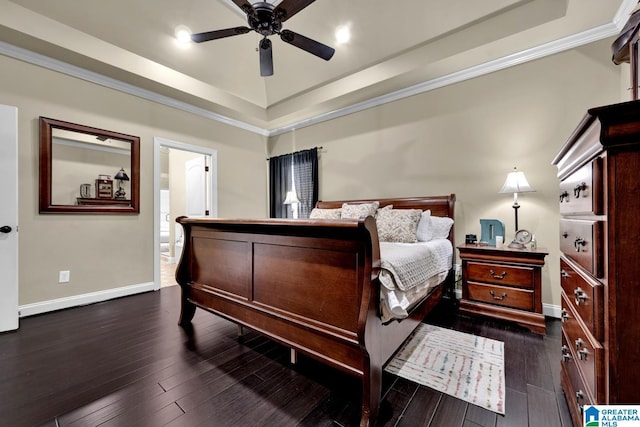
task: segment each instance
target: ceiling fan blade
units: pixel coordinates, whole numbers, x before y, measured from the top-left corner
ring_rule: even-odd
[[[311,39],[289,30],[283,30],[280,34],[281,39],[286,42],[328,61],[332,57],[335,52],[335,49]]]
[[[247,27],[235,27],[231,28],[225,29],[193,34],[190,36],[192,41],[198,43],[214,40],[237,35],[245,34],[253,30]]]
[[[283,0],[273,11],[275,17],[276,17],[282,22],[283,22],[290,18],[315,1],[316,0]]]
[[[246,0],[232,0],[234,3],[248,15],[253,15],[255,14],[255,10],[252,5],[251,3],[250,3]]]
[[[260,62],[260,75],[264,77],[273,75],[273,65],[272,48],[272,44],[270,40],[266,37],[261,40],[259,44]]]

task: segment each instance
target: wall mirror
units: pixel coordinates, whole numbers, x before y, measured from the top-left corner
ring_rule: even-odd
[[[39,213],[103,213],[107,214],[130,213],[139,213],[139,193],[140,141],[139,137],[43,117],[40,117]]]

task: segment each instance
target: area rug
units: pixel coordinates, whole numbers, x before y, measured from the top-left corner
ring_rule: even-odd
[[[505,402],[504,349],[503,342],[463,333],[427,324],[420,324],[414,333],[384,369],[388,372],[500,414],[504,414]]]

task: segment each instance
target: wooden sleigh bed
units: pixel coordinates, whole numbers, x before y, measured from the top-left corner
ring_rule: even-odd
[[[374,217],[363,219],[307,220],[266,219],[262,220],[228,219],[196,219],[181,217],[176,220],[184,227],[185,247],[175,276],[182,289],[180,325],[189,326],[198,306],[258,332],[295,350],[362,379],[362,409],[361,426],[371,425],[377,416],[381,397],[382,370],[385,364],[447,291],[453,293],[453,269],[449,269],[448,277],[409,312],[409,317],[384,323],[380,316],[379,276],[380,268],[380,246]],[[381,207],[392,204],[394,209],[430,209],[433,216],[454,218],[455,194],[445,196],[393,199],[378,199]],[[324,209],[340,208],[343,203],[364,203],[370,200],[318,202],[317,207]],[[454,247],[454,232],[452,226],[448,238]]]

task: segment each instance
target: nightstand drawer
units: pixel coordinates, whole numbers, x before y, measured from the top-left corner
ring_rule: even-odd
[[[602,242],[602,222],[589,220],[577,220],[561,219],[559,224],[560,234],[560,249],[564,255],[572,259],[594,276],[599,278],[603,276],[603,270],[602,266],[603,262],[602,255],[603,251]]]
[[[561,214],[573,214],[582,213],[599,215],[603,213],[602,189],[602,159],[598,158],[577,170],[560,183],[560,190],[559,205]]]
[[[534,269],[529,267],[517,266],[512,266],[503,264],[483,263],[469,261],[466,266],[467,280],[471,281],[503,285],[514,286],[529,289],[533,289],[534,279]]]
[[[600,343],[596,341],[588,331],[584,329],[577,319],[577,315],[571,306],[571,304],[566,295],[562,292],[562,308],[568,312],[568,314],[563,323],[563,330],[566,335],[567,344],[571,349],[573,357],[582,375],[585,385],[596,399],[602,401],[597,397],[603,397],[604,393],[598,385],[597,381],[598,377],[597,374],[603,366],[603,349]]]
[[[468,282],[467,287],[468,295],[468,299],[517,309],[530,311],[534,310],[534,291],[502,286],[492,285],[473,282]]]
[[[561,256],[560,265],[561,285],[569,303],[581,318],[584,323],[598,341],[603,339],[603,287],[601,283],[592,279],[585,277],[572,267],[571,262]],[[562,314],[563,319],[569,314],[564,308]]]

